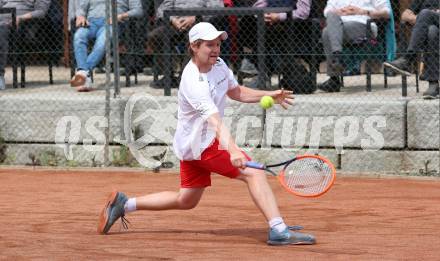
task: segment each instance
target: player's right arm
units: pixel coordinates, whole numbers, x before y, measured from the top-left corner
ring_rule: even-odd
[[[240,168],[244,168],[247,161],[246,157],[244,155],[241,150],[235,142],[228,128],[224,124],[221,119],[219,113],[214,113],[207,118],[208,123],[210,128],[215,128],[216,138],[218,139],[220,146],[228,151],[231,157],[230,159],[233,166]]]
[[[200,88],[198,92],[190,91],[186,93],[186,97],[187,101],[191,104],[194,109],[198,111],[204,121],[208,122],[208,129],[215,130],[215,135],[219,142],[221,147],[229,152],[231,156],[231,162],[233,166],[240,168],[244,168],[247,160],[243,154],[240,149],[236,144],[230,133],[229,129],[225,126],[219,114],[218,109],[209,94],[209,88]]]
[[[191,107],[197,111],[203,121],[204,122],[208,122],[208,129],[214,130],[216,137],[223,149],[225,149],[231,154],[231,162],[235,167],[244,168],[246,161],[247,161],[244,155],[231,136],[230,132],[221,119],[218,109],[213,100],[210,93],[210,90],[207,79],[196,73],[189,71],[182,76],[183,85],[182,83],[179,92],[191,106]]]

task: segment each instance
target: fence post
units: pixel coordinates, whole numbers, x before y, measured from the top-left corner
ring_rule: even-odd
[[[105,23],[106,45],[105,47],[106,51],[106,64],[105,62],[106,70],[106,75],[105,88],[106,92],[105,99],[105,116],[107,121],[107,125],[105,129],[105,133],[104,156],[104,166],[110,166],[109,155],[109,149],[110,127],[110,93],[111,83],[110,85],[111,77],[110,75],[111,71],[111,66],[110,62],[111,58],[111,44],[109,40],[111,36],[110,29],[108,22],[111,16],[111,5],[110,1],[106,1],[105,8]]]
[[[116,98],[120,93],[120,74],[119,49],[118,51],[119,43],[118,21],[117,18],[117,4],[116,0],[111,0],[111,11],[112,29],[112,33],[111,37],[112,41],[113,61],[114,79],[114,98]],[[124,68],[127,70],[130,68]],[[111,73],[110,69],[108,72]]]
[[[164,81],[165,79],[164,94],[166,96],[171,96],[171,80],[172,74],[173,72],[171,67],[172,65],[171,46],[171,42],[170,44],[171,39],[170,35],[171,29],[171,23],[168,22],[170,18],[169,12],[166,9],[164,12],[164,21],[168,21],[164,24],[166,24],[165,28],[164,49],[165,54],[164,58]]]

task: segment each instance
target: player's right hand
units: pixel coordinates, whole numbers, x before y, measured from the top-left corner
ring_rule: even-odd
[[[242,152],[238,150],[239,151],[233,152],[230,155],[231,164],[235,167],[243,169],[246,168],[246,162],[248,161],[247,159]]]

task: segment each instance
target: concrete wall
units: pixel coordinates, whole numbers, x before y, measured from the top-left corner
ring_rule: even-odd
[[[440,145],[439,138],[439,127],[440,129],[439,120],[440,116],[439,109],[439,99],[435,100],[415,100],[408,102],[407,111],[407,121],[408,143],[408,147],[411,149],[439,149]]]
[[[348,171],[377,172],[402,172],[415,173],[426,170],[439,170],[439,101],[388,99],[384,101],[377,100],[332,98],[313,97],[297,97],[293,106],[286,111],[277,106],[265,111],[255,104],[246,104],[230,101],[225,114],[225,121],[239,145],[248,150],[249,154],[256,160],[267,162],[276,162],[299,153],[318,153],[326,156],[335,163],[340,162],[340,169]],[[59,156],[60,164],[89,166],[103,161],[102,145],[105,141],[104,130],[107,123],[105,117],[105,102],[103,97],[60,98],[52,99],[39,97],[25,96],[0,99],[0,129],[4,138],[8,143],[8,164],[31,164],[31,155],[47,157],[44,153],[48,151],[55,153]],[[128,98],[113,99],[110,105],[110,139],[113,147],[110,157],[115,159],[119,150],[118,144],[127,144],[130,140],[145,158],[166,153],[164,161],[169,161],[178,167],[178,160],[170,149],[177,121],[177,97],[162,97],[141,95]],[[64,159],[69,155],[69,160]]]
[[[347,147],[369,149],[380,148],[405,148],[405,101],[393,100],[388,101],[334,98],[324,100],[309,98],[298,98],[290,110],[284,110],[280,108],[269,110],[266,118],[265,141],[267,145],[289,147],[302,147],[307,146],[318,147]],[[376,132],[380,132],[381,140],[375,140]]]

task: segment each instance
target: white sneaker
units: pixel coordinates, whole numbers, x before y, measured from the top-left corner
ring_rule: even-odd
[[[73,77],[70,82],[72,88],[73,87],[84,86],[86,82],[86,80],[89,76],[89,75],[88,71],[82,70],[78,70]]]
[[[79,92],[89,92],[94,90],[93,82],[92,81],[90,77],[87,77],[83,86],[80,86],[75,89]]]
[[[4,90],[6,88],[5,84],[5,80],[4,76],[0,76],[0,90]]]

